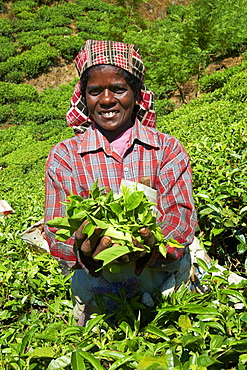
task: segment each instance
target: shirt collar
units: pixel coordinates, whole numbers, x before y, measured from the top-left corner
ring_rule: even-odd
[[[138,141],[153,147],[157,148],[159,147],[158,140],[157,130],[146,126],[143,126],[137,118],[136,121],[132,129],[130,137],[130,144],[132,145],[136,139]]]
[[[78,150],[78,153],[83,153],[96,151],[102,149],[107,152],[112,147],[108,141],[97,128],[93,122],[88,129],[82,134],[76,135],[80,142]],[[157,130],[144,126],[140,123],[137,118],[136,121],[132,128],[129,141],[131,146],[134,142],[136,140],[144,144],[146,144],[152,147],[159,148],[157,137]]]

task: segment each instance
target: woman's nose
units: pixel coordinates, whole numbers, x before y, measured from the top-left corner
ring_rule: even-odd
[[[116,102],[115,99],[114,94],[108,89],[104,89],[101,94],[100,99],[100,104],[101,106],[105,106],[109,107],[114,106]]]

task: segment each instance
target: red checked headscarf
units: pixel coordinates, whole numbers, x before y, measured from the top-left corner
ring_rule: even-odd
[[[145,69],[137,46],[120,42],[108,41],[87,40],[80,52],[75,59],[75,62],[80,78],[84,71],[92,66],[106,64],[117,66],[131,73],[142,82],[144,81]],[[85,98],[81,96],[80,85],[80,80],[76,85],[72,96],[70,108],[66,116],[67,123],[74,129],[76,133],[83,133],[91,123],[86,103]],[[147,89],[143,83],[142,85],[141,96],[138,102],[137,117],[142,124],[151,127],[156,127],[156,116],[154,110],[154,96],[152,92]]]

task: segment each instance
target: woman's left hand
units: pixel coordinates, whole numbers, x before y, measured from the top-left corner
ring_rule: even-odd
[[[141,237],[143,238],[143,239],[146,245],[147,245],[151,248],[151,252],[149,254],[146,249],[141,243],[136,240],[133,241],[134,245],[143,249],[143,251],[139,252],[135,252],[135,272],[138,277],[146,266],[147,267],[153,263],[154,263],[157,258],[159,254],[159,253],[154,246],[156,241],[155,238],[152,233],[148,228],[144,227],[140,230]]]

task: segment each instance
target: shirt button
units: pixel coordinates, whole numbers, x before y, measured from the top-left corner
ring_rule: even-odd
[[[124,171],[127,172],[128,172],[129,168],[128,167],[124,167]]]

